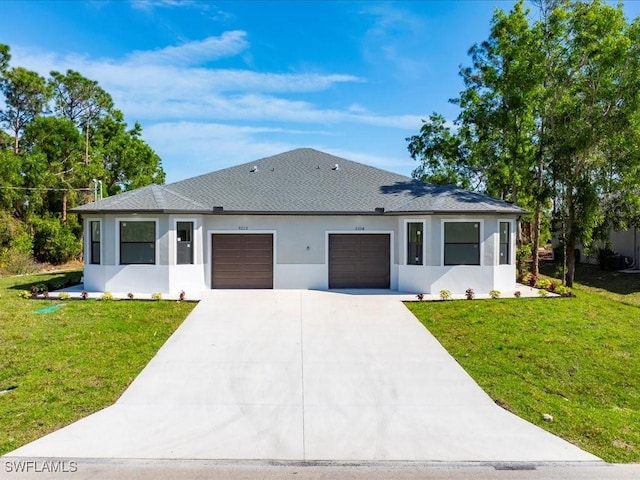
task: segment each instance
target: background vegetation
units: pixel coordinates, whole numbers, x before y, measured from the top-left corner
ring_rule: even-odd
[[[128,126],[121,111],[117,110],[110,95],[93,81],[72,70],[63,73],[52,71],[47,79],[23,67],[10,65],[11,55],[8,45],[0,44],[0,274],[26,273],[34,269],[34,261],[58,264],[80,257],[82,250],[82,228],[76,215],[68,214],[69,209],[102,196],[114,195],[122,191],[165,181],[160,158],[141,138],[142,130],[139,124]]]
[[[509,11],[495,10],[488,39],[470,47],[471,65],[460,68],[465,88],[452,102],[460,106],[460,113],[453,126],[436,112],[424,122],[419,133],[407,139],[411,156],[421,162],[413,176],[430,182],[452,184],[481,191],[518,204],[533,213],[524,217],[518,245],[526,245],[533,257],[533,275],[538,275],[538,246],[549,238],[552,226],[563,246],[562,252],[568,263],[562,275],[570,287],[575,277],[575,250],[579,243],[587,247],[596,240],[607,240],[610,228],[623,229],[640,224],[640,18],[630,23],[625,19],[621,4],[615,6],[605,1],[533,0],[534,10],[528,11],[521,0]]]

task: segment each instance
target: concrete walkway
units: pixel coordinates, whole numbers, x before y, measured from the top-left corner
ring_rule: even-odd
[[[593,462],[599,459],[497,407],[404,306],[399,295],[359,295],[331,292],[278,290],[274,291],[211,291],[114,405],[8,454],[21,457],[197,459],[252,459],[370,461],[402,460],[406,461]]]

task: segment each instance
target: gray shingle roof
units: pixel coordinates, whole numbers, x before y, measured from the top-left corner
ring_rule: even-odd
[[[411,178],[351,161],[312,149],[302,148],[162,186],[151,185],[75,208],[77,213],[124,212],[213,213],[214,207],[222,207],[222,213],[242,213],[359,214],[376,213],[376,209],[383,208],[385,213],[527,213],[523,209],[506,202],[487,196],[458,189],[454,187],[430,185]]]

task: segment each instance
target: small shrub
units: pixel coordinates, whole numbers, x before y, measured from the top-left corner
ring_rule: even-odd
[[[42,296],[46,299],[49,298],[49,292],[47,288],[45,288],[45,289],[41,291]]]
[[[82,291],[80,295],[83,300],[86,300],[87,299],[89,295],[87,291]]]
[[[0,251],[0,275],[20,275],[33,274],[39,272],[39,267],[31,255],[31,254],[22,252],[12,248],[4,251]]]
[[[549,285],[548,290],[554,294],[559,286],[559,283],[555,281],[551,281]]]
[[[516,298],[520,298],[521,296],[521,292],[519,291],[515,291],[514,293],[514,297]]]
[[[61,292],[58,297],[61,300],[68,300],[70,298],[70,294],[67,292]]]
[[[501,295],[501,292],[498,290],[491,290],[489,293],[490,297],[493,299],[499,299]]]
[[[128,292],[130,293],[127,293],[127,296],[129,300],[133,300],[134,298],[134,294],[132,292]]]
[[[40,287],[37,285],[32,285],[30,289],[30,293],[32,297],[37,297],[40,292]]]
[[[475,292],[472,288],[468,288],[465,292],[465,296],[467,300],[473,300],[475,297]]]
[[[520,278],[520,282],[523,284],[527,285],[530,283],[532,276],[533,275],[529,272],[527,272]]]
[[[416,297],[418,300],[419,301],[423,301],[424,297],[424,294],[422,293],[420,293],[416,295]]]
[[[528,285],[534,288],[537,283],[538,279],[536,275],[531,274],[528,284],[530,284]]]
[[[450,300],[452,296],[450,291],[448,290],[440,290],[439,295],[441,300],[446,301],[446,300]]]
[[[105,291],[102,296],[101,299],[102,300],[113,300],[114,298],[112,292],[109,291]]]
[[[542,298],[544,298],[548,297],[549,292],[547,290],[543,289],[539,289],[538,291],[538,295]]]
[[[152,293],[151,298],[154,300],[158,301],[162,299],[162,294],[159,292],[154,292],[156,293]]]
[[[186,294],[184,290],[181,290],[179,294],[179,301],[184,301],[186,297]]]
[[[25,290],[23,290],[19,292],[18,295],[20,298],[27,299],[31,297],[32,295],[29,291]]]
[[[568,287],[563,285],[559,285],[556,289],[555,292],[563,297],[575,297],[575,293]]]
[[[551,287],[551,281],[547,279],[541,278],[543,279],[538,279],[535,285],[535,288],[542,289],[549,291]]]

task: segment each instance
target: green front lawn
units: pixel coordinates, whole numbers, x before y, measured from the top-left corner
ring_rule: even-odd
[[[610,299],[640,307],[640,273],[624,273],[620,271],[608,271],[602,270],[598,265],[578,264],[576,267],[576,280],[580,285],[580,289],[598,293]],[[541,273],[549,276],[553,276],[558,267],[552,263],[541,264]]]
[[[0,278],[0,391],[16,386],[16,388],[0,396],[0,451],[1,455],[113,403],[148,362],[194,307],[194,303],[161,301],[157,302],[76,300],[60,301],[26,300],[18,297],[18,293],[34,284],[44,283],[74,275],[79,279],[79,272],[72,273]],[[36,315],[35,310],[64,302],[63,308],[52,313]]]
[[[640,308],[621,303],[593,290],[578,288],[577,298],[517,299],[407,303],[408,307],[492,398],[504,408],[610,462],[640,462]],[[552,414],[553,422],[543,421],[543,414]]]

